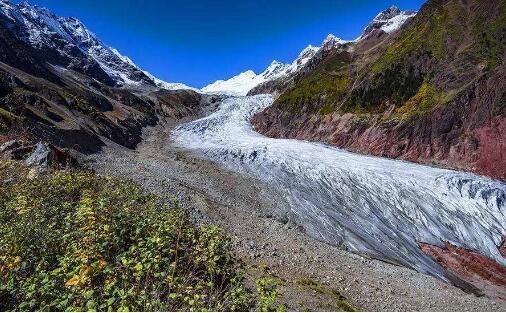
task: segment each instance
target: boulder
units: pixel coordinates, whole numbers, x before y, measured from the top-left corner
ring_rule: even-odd
[[[31,154],[25,161],[26,166],[33,166],[41,168],[47,168],[52,157],[53,153],[52,154],[52,149],[46,144],[40,142],[36,144],[35,149]]]

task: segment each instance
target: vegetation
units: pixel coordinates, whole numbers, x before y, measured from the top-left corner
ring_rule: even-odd
[[[258,311],[265,312],[286,312],[286,304],[279,304],[279,299],[282,295],[278,288],[281,283],[273,274],[266,269],[264,269],[264,274],[261,278],[256,281],[256,288],[259,295],[259,302],[257,308]]]
[[[440,94],[436,90],[429,82],[425,81],[420,87],[416,95],[414,95],[410,100],[406,101],[404,105],[400,107],[395,110],[396,115],[399,115],[403,117],[407,117],[416,114],[422,115],[431,111],[440,101]]]
[[[483,16],[478,9],[477,11],[480,15],[473,25],[478,35],[478,45],[476,45],[477,52],[487,61],[487,66],[490,70],[496,67],[502,62],[506,47],[506,1],[498,1],[499,11],[498,15],[494,18],[490,18],[490,16]]]
[[[350,80],[348,70],[348,66],[350,62],[350,55],[346,52],[342,52],[333,56],[326,62],[317,68],[308,76],[297,83],[296,87],[289,90],[282,94],[277,101],[277,105],[281,106],[286,110],[295,114],[303,112],[306,113],[313,113],[328,114],[335,110],[337,102],[346,93]]]
[[[299,280],[296,282],[300,285],[305,286],[317,293],[324,294],[325,292],[324,287],[314,280],[310,278],[306,277]]]
[[[0,187],[0,296],[0,310],[31,311],[126,311],[130,310],[153,311],[193,310],[248,310],[252,305],[250,292],[245,289],[240,271],[229,251],[229,239],[217,227],[198,227],[191,224],[185,213],[174,205],[165,208],[154,196],[145,194],[132,183],[113,178],[102,177],[83,171],[60,171],[50,172],[29,180],[28,170],[16,163],[1,161],[0,176],[4,182]],[[275,296],[269,280],[260,283],[262,295],[267,298]],[[271,308],[268,301],[264,300],[265,308]]]
[[[313,279],[308,277],[300,279],[296,282],[302,286],[308,288],[314,292],[320,294],[330,294],[334,297],[335,301],[336,311],[352,312],[355,311],[351,305],[346,301],[346,298],[341,295],[337,290],[333,289],[329,292],[325,287]]]
[[[360,54],[352,60],[348,53],[339,53],[327,59],[292,88],[280,96],[276,104],[281,109],[295,114],[308,113],[328,114],[333,112],[363,114],[375,113],[381,114],[395,105],[395,116],[403,118],[428,113],[436,106],[446,103],[475,80],[485,71],[494,70],[503,60],[506,47],[506,1],[490,1],[470,0],[464,4],[459,1],[435,2],[421,12],[417,18],[376,57],[374,53],[364,57]],[[350,78],[351,68],[358,69],[357,79]]]
[[[17,118],[17,116],[6,110],[0,107],[0,131],[7,130],[14,123]]]
[[[365,88],[358,88],[352,92],[349,102],[344,105],[353,113],[358,107],[368,112],[381,113],[388,109],[388,105],[393,104],[397,107],[409,108],[408,101],[418,94],[421,89],[425,89],[424,82],[430,79],[433,73],[424,66],[430,59],[440,63],[447,54],[452,54],[456,48],[463,39],[462,26],[458,25],[461,7],[457,6],[449,13],[450,8],[440,7],[434,10],[426,20],[414,24],[409,28],[372,64],[363,68],[361,73]],[[451,40],[455,44],[450,44]]]
[[[353,308],[346,300],[336,289],[332,290],[332,294],[333,294],[336,300],[336,307],[345,312],[353,312],[355,311]]]

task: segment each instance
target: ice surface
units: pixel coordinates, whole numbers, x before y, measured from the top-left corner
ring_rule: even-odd
[[[281,211],[287,209],[296,222],[302,225],[308,234],[328,243],[344,247],[352,251],[403,265],[448,280],[448,273],[419,249],[418,242],[441,245],[446,241],[461,247],[476,251],[506,266],[506,260],[502,257],[497,248],[506,232],[506,185],[488,178],[467,173],[431,167],[400,161],[355,154],[321,144],[295,140],[267,138],[255,132],[250,123],[251,117],[257,112],[271,105],[273,97],[265,95],[250,97],[232,97],[224,100],[218,111],[205,118],[182,125],[174,131],[173,136],[179,145],[193,150],[205,157],[217,161],[234,170],[253,175],[280,189],[281,193]]]

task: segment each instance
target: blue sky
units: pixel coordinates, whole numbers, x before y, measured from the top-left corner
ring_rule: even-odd
[[[121,53],[128,56],[140,66],[160,78],[172,82],[181,82],[197,87],[202,87],[218,79],[226,79],[248,69],[259,73],[274,60],[290,63],[307,44],[319,45],[329,32],[344,39],[354,39],[377,13],[394,4],[405,10],[418,10],[424,1],[420,0],[335,0],[331,1],[319,0],[234,0],[167,0],[29,0],[30,3],[46,7],[58,15],[76,17],[107,44],[118,49]]]

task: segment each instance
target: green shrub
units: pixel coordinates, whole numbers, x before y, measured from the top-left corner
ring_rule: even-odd
[[[279,290],[280,281],[270,272],[266,268],[265,270],[264,274],[261,278],[256,281],[256,288],[259,296],[259,300],[257,308],[257,311],[266,312],[286,312],[286,304],[279,304],[279,298],[283,295]]]
[[[135,184],[117,179],[97,176],[91,173],[75,171],[56,171],[31,180],[19,174],[16,182],[0,185],[0,288],[0,310],[31,311],[108,311],[241,310],[251,308],[250,293],[244,288],[242,277],[229,250],[229,240],[217,227],[197,227],[191,224],[185,213],[176,207],[164,208],[154,196],[144,194]],[[0,166],[0,174],[12,176],[13,164],[2,162]]]
[[[408,117],[415,114],[423,115],[429,112],[436,106],[441,102],[441,96],[431,84],[425,81],[420,87],[416,95],[404,103],[404,105],[400,107],[395,110],[396,115],[399,115],[404,117]]]
[[[323,115],[332,113],[336,108],[338,101],[342,98],[350,84],[349,68],[348,67],[351,61],[350,53],[346,52],[340,52],[331,56],[322,64],[317,67],[307,76],[302,79],[292,88],[283,93],[276,101],[275,105],[287,111],[298,115],[304,113],[318,113]]]

